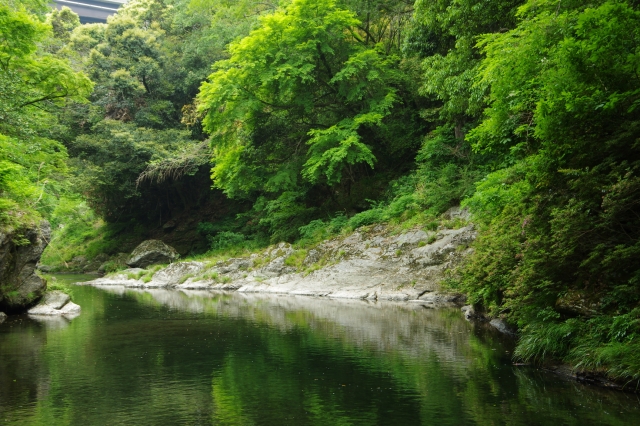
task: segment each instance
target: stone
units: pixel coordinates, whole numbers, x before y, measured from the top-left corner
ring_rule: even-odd
[[[174,263],[155,273],[152,278],[152,281],[168,285],[173,284],[179,284],[182,278],[188,275],[196,275],[204,270],[204,263],[192,261],[190,262],[186,262]]]
[[[1,324],[6,320],[7,316],[5,313],[1,312],[0,313],[0,324]]]
[[[469,220],[471,215],[469,211],[465,206],[465,208],[461,208],[458,206],[454,206],[447,210],[443,215],[445,218],[450,220],[454,219],[459,218],[463,220]]]
[[[51,272],[52,269],[53,268],[47,265],[38,264],[36,267],[36,269],[44,273],[48,273]]]
[[[35,273],[38,262],[51,237],[51,229],[48,222],[42,221],[39,225],[28,229],[20,235],[29,244],[15,244],[18,237],[12,230],[0,232],[0,309],[10,312],[21,312],[44,294],[47,282]]]
[[[475,311],[471,305],[466,305],[461,308],[461,309],[464,314],[465,318],[465,319],[470,320],[475,319],[478,317]]]
[[[146,240],[139,245],[134,249],[126,263],[131,267],[136,267],[145,268],[151,264],[170,263],[180,258],[178,252],[172,247],[159,240]]]
[[[196,281],[187,278],[205,271],[199,262],[176,262],[159,271],[147,283],[135,278],[127,271],[89,282],[88,285],[136,287],[159,287],[221,291],[237,291],[244,294],[255,293],[285,294],[320,297],[356,299],[375,301],[412,302],[430,307],[441,305],[463,305],[465,300],[460,294],[447,293],[440,286],[448,271],[460,264],[468,252],[466,247],[476,238],[473,224],[457,229],[442,229],[438,231],[438,238],[433,240],[434,233],[417,229],[409,230],[399,235],[380,224],[374,232],[363,228],[350,235],[336,236],[319,244],[308,251],[302,266],[297,268],[287,264],[286,260],[295,250],[290,244],[282,243],[250,256],[219,261],[206,272],[219,275],[216,279],[207,278]],[[322,261],[322,268],[308,268],[317,263]]]
[[[490,325],[495,328],[501,333],[512,336],[516,336],[516,331],[509,325],[504,321],[500,319],[495,318],[490,321]]]
[[[80,306],[70,301],[70,296],[60,291],[51,291],[46,293],[38,305],[28,310],[28,315],[41,315],[50,316],[63,315],[67,317],[74,317],[80,314],[81,310]]]
[[[176,228],[177,225],[175,221],[174,220],[170,220],[163,225],[163,229],[168,231],[173,229]]]
[[[318,250],[312,249],[307,253],[307,255],[303,261],[303,265],[307,266],[313,264],[317,262],[321,259],[321,255]]]

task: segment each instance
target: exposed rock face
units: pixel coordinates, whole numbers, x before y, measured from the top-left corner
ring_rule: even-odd
[[[1,324],[6,320],[7,316],[5,313],[1,312],[0,313],[0,324]]]
[[[178,259],[179,255],[175,249],[159,240],[146,240],[136,247],[131,254],[127,262],[127,266],[143,268],[153,264],[164,263],[169,263]]]
[[[123,285],[127,287],[198,289],[234,291],[246,293],[267,293],[375,300],[413,301],[421,303],[443,304],[462,301],[460,295],[443,293],[440,285],[447,271],[456,266],[471,250],[468,246],[476,237],[472,224],[456,229],[443,229],[436,231],[412,230],[396,236],[383,225],[367,231],[357,231],[346,237],[339,237],[326,241],[307,252],[297,251],[289,244],[282,243],[263,252],[247,258],[235,258],[212,265],[206,265],[200,262],[175,263],[155,273],[151,279],[133,279],[139,273],[131,270],[89,282],[96,285]]]
[[[67,317],[74,317],[80,314],[81,310],[80,306],[70,301],[69,295],[59,291],[50,291],[52,292],[47,292],[38,305],[28,310],[28,315],[43,315],[50,316],[63,315]]]
[[[17,234],[0,232],[0,309],[12,312],[18,312],[24,309],[43,295],[46,288],[46,281],[39,277],[35,272],[37,264],[50,239],[51,229],[48,222],[44,221],[38,226],[27,230],[24,234],[24,238],[29,244],[16,245]]]

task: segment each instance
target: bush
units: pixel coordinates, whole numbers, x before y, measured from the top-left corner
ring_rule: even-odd
[[[242,244],[246,239],[243,234],[228,231],[218,232],[215,236],[209,236],[210,247],[214,250],[221,250],[225,249]]]
[[[374,208],[369,210],[364,211],[353,216],[349,219],[348,224],[349,228],[356,229],[362,226],[368,225],[379,222],[383,221],[385,211],[381,208]]]

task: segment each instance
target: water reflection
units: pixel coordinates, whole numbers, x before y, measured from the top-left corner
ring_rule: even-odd
[[[640,421],[640,411],[636,396],[587,387],[532,370],[511,366],[509,344],[495,335],[464,321],[457,309],[430,309],[420,305],[331,300],[247,294],[217,294],[193,291],[139,290],[111,286],[102,288],[75,287],[75,295],[84,312],[65,327],[14,317],[0,327],[0,420],[16,424],[293,424],[297,425],[370,424],[500,424],[511,425],[546,424],[630,424]]]

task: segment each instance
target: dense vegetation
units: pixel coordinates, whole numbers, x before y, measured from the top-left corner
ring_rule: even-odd
[[[62,263],[77,254],[115,253],[124,246],[175,227],[174,220],[209,240],[211,249],[258,246],[272,242],[316,240],[346,229],[388,220],[425,227],[448,208],[461,203],[471,209],[479,234],[473,255],[462,269],[451,276],[450,285],[468,294],[472,302],[520,327],[519,357],[526,360],[558,359],[625,379],[640,379],[640,4],[633,0],[276,0],[132,0],[105,24],[82,25],[69,9],[47,13],[44,2],[16,0],[0,5],[0,222],[16,230],[44,217],[58,229],[47,259]],[[182,248],[183,254],[207,249],[193,244]]]

